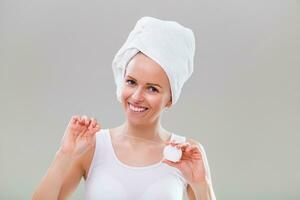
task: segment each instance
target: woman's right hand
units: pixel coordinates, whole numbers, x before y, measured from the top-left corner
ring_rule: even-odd
[[[63,137],[61,141],[61,144],[60,151],[67,154],[73,156],[71,157],[75,158],[81,155],[95,145],[95,133],[99,131],[101,128],[100,126],[94,118],[89,118],[86,116],[78,117],[80,116],[73,116],[69,122],[69,123],[66,129]]]

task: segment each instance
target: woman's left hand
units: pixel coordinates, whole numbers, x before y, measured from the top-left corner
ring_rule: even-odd
[[[205,153],[201,150],[200,146],[196,144],[184,143],[176,143],[173,141],[169,142],[166,142],[167,146],[169,144],[177,148],[182,150],[182,155],[181,159],[177,162],[173,162],[165,159],[162,161],[167,164],[180,170],[182,173],[187,182],[190,184],[198,183],[207,182],[207,171],[205,165],[204,160]]]

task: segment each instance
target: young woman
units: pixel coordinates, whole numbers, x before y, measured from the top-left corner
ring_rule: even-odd
[[[214,200],[215,196],[212,185],[209,167],[204,149],[198,141],[167,131],[161,126],[161,117],[164,110],[169,108],[178,100],[182,86],[192,73],[194,52],[195,48],[193,35],[191,31],[175,22],[161,20],[150,17],[143,17],[138,22],[125,43],[114,58],[113,65],[114,76],[117,87],[117,96],[124,109],[126,119],[124,123],[117,127],[109,129],[102,129],[96,119],[85,116],[73,116],[68,124],[61,142],[61,146],[57,152],[54,160],[41,182],[33,194],[33,200],[67,199],[77,187],[82,177],[85,179],[85,199],[90,200],[102,199],[107,200],[113,199],[136,200],[181,200],[185,193],[190,200]],[[166,145],[170,145],[182,151],[181,158],[177,163],[164,158],[163,152]]]

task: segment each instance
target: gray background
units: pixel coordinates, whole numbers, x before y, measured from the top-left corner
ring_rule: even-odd
[[[184,88],[181,97],[176,105],[163,116],[163,124],[166,129],[197,139],[204,145],[211,169],[214,188],[218,199],[286,199],[300,199],[300,163],[299,159],[300,105],[299,82],[300,62],[300,1],[291,0],[213,1],[209,0],[189,1],[126,1],[30,0],[0,0],[0,7],[0,110],[1,135],[0,144],[0,199],[29,199],[32,192],[47,170],[57,149],[69,118],[75,114],[85,114],[96,117],[104,128],[114,127],[123,122],[124,116],[120,105],[116,99],[111,64],[113,57],[125,40],[138,19],[143,16],[151,16],[168,20],[174,20],[194,30],[196,37],[195,72]],[[71,199],[82,199],[84,190],[83,180]]]

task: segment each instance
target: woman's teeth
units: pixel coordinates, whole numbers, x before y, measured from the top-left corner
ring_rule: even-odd
[[[129,103],[129,107],[132,111],[137,112],[142,112],[146,110],[147,110],[147,108],[137,107],[134,106]]]

